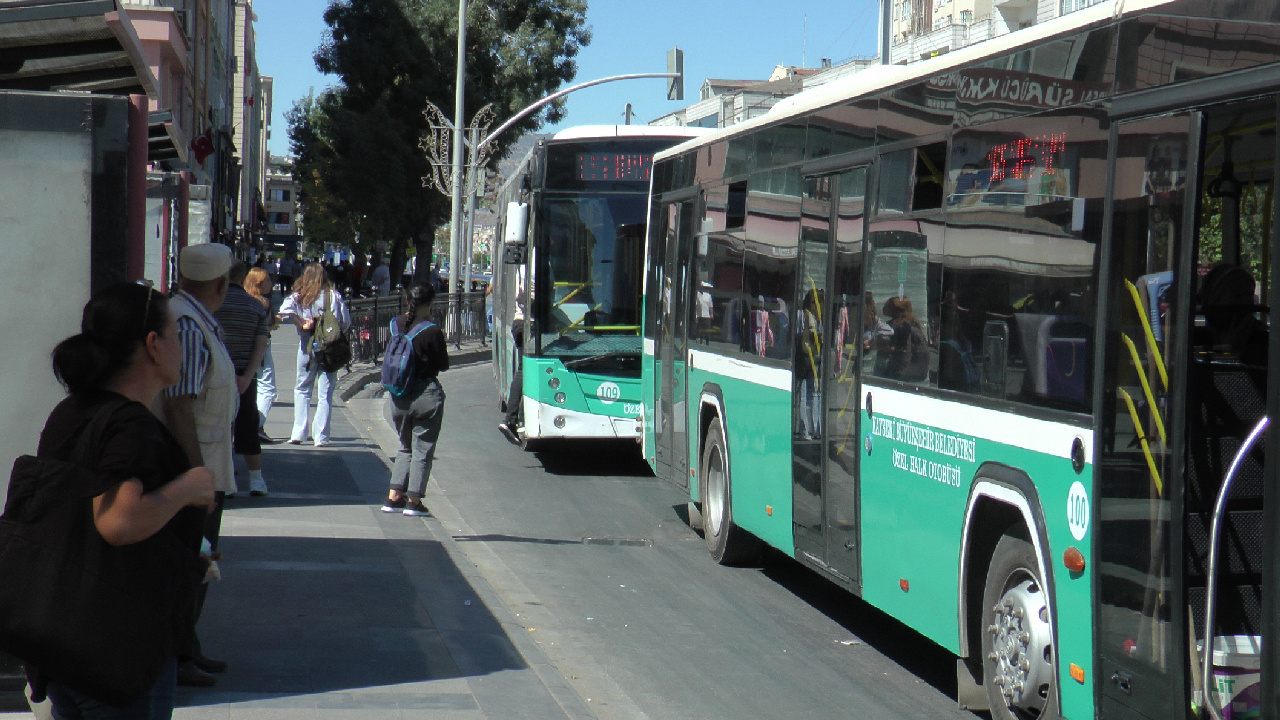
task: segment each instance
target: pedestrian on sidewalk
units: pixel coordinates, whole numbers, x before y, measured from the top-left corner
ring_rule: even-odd
[[[186,643],[190,629],[191,598],[200,579],[199,547],[207,508],[214,503],[214,480],[208,469],[192,467],[183,449],[153,411],[163,388],[178,380],[182,355],[178,329],[167,298],[146,285],[129,283],[116,285],[97,293],[84,308],[80,333],[60,342],[53,352],[53,372],[70,393],[51,413],[39,439],[38,457],[70,460],[86,427],[92,425],[100,411],[110,413],[91,456],[80,463],[96,472],[83,474],[83,492],[64,500],[82,505],[106,543],[131,546],[136,560],[170,543],[180,549],[170,578],[147,577],[146,582],[173,583],[186,574],[185,599],[150,611],[170,616],[170,648]],[[61,668],[26,666],[34,702],[40,702],[48,695],[55,718],[116,718],[122,720],[170,719],[174,705],[176,660],[171,657],[155,677],[140,680],[155,683],[131,705],[116,708],[57,682]],[[133,652],[129,647],[102,648],[120,659]],[[82,639],[90,647],[99,641],[93,636]]]
[[[275,371],[270,342],[269,341],[256,377],[257,383],[256,405],[258,414],[258,437],[263,444],[272,444],[276,442],[265,431],[265,422],[267,415],[277,396],[277,390],[275,380]],[[268,313],[268,330],[273,333],[280,325],[278,318],[270,312],[271,297],[273,290],[273,280],[268,273],[256,268],[248,272],[244,286],[249,295],[262,304]]]
[[[235,490],[232,448],[232,430],[239,403],[235,368],[222,339],[220,326],[213,314],[221,307],[228,290],[232,255],[229,247],[214,242],[183,247],[179,257],[180,287],[170,301],[170,308],[176,319],[183,359],[178,382],[164,391],[163,407],[167,425],[186,453],[191,465],[207,467],[214,477],[215,502],[206,519],[205,536],[213,551],[217,552],[221,521],[226,494]],[[198,635],[193,632],[191,646],[179,651],[178,684],[209,687],[217,681],[211,673],[225,670],[226,663],[203,656]],[[208,587],[205,583],[198,592],[194,604],[193,623],[198,622]]]
[[[251,496],[264,496],[269,492],[262,473],[262,455],[257,406],[257,374],[269,345],[268,310],[244,288],[249,270],[243,262],[236,260],[232,265],[229,275],[229,287],[223,303],[214,314],[222,328],[224,341],[236,372],[236,384],[240,397],[233,428],[233,447],[235,454],[243,456],[249,471],[249,491]],[[264,272],[256,267],[255,272]]]
[[[297,382],[294,395],[294,421],[289,443],[301,445],[307,438],[309,410],[313,392],[318,391],[315,414],[311,427],[315,445],[321,447],[330,445],[330,421],[333,393],[337,376],[336,371],[326,372],[317,361],[312,363],[307,351],[312,335],[312,329],[327,307],[335,316],[344,333],[351,323],[349,313],[341,294],[335,291],[321,264],[313,262],[308,264],[295,284],[295,291],[284,300],[279,312],[279,319],[295,324],[299,338],[299,348],[297,358]]]
[[[422,501],[428,481],[442,424],[445,395],[438,381],[438,374],[449,368],[449,357],[445,338],[439,326],[430,323],[430,306],[436,294],[434,286],[424,283],[411,286],[407,292],[408,312],[396,318],[396,339],[403,340],[410,338],[411,348],[406,349],[411,359],[406,366],[409,375],[401,395],[388,394],[392,418],[401,446],[397,453],[391,475],[388,501],[382,508],[383,513],[401,511],[404,516],[427,516],[429,511]]]

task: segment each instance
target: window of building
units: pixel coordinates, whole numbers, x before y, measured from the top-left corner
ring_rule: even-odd
[[[273,219],[272,220],[275,224],[284,225],[290,224],[290,213],[286,212],[277,212],[272,214]]]

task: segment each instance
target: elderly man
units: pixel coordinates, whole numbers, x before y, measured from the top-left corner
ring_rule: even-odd
[[[213,549],[217,548],[225,494],[235,490],[232,456],[232,429],[240,398],[235,368],[221,336],[221,329],[213,314],[221,307],[227,294],[232,257],[230,247],[210,243],[184,247],[179,255],[180,287],[170,301],[171,311],[176,319],[183,355],[179,382],[164,391],[163,409],[167,425],[186,453],[192,466],[205,466],[214,476],[216,502],[207,519],[205,535]],[[210,673],[224,670],[227,664],[202,656],[198,637],[193,647],[180,653],[179,685],[212,686],[217,679]],[[203,604],[205,584],[197,598],[193,623],[198,619]]]

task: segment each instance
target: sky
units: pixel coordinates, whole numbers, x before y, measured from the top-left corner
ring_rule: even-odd
[[[577,56],[578,73],[571,85],[619,74],[666,72],[666,52],[674,46],[684,51],[685,101],[667,101],[665,79],[626,80],[590,87],[567,96],[567,119],[547,131],[585,124],[623,124],[626,104],[631,102],[635,115],[633,123],[641,124],[694,103],[704,79],[766,79],[776,65],[818,67],[823,57],[838,62],[855,57],[875,55],[879,1],[873,0],[589,0],[587,20],[594,38]],[[334,83],[335,78],[318,73],[312,57],[326,29],[322,16],[328,0],[261,0],[255,4],[259,73],[275,78],[270,146],[271,154],[288,154],[286,113],[298,99]]]

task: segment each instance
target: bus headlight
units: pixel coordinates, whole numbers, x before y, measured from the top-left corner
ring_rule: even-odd
[[[557,392],[554,397],[557,403],[563,404],[566,400],[566,395],[562,392]]]
[[[549,387],[553,390],[558,390],[561,384],[559,378],[552,377],[549,381]]]
[[[566,424],[566,418],[563,416],[556,416],[553,421],[553,423],[557,429],[563,429]]]

